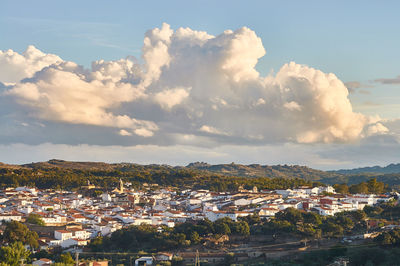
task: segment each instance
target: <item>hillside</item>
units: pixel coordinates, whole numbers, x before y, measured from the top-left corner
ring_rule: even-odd
[[[1,162],[0,163],[0,169],[15,169],[24,168],[24,166],[16,165],[5,164]]]
[[[232,176],[252,177],[269,177],[276,178],[274,177],[289,178],[301,178],[306,180],[315,181],[326,180],[341,177],[342,174],[327,172],[310,168],[305,166],[293,165],[272,165],[274,166],[255,164],[245,165],[232,163],[230,164],[225,164],[211,165],[206,163],[196,162],[197,163],[192,163],[186,166],[188,168],[206,171],[220,174]]]
[[[111,164],[100,162],[81,162],[67,161],[55,159],[53,159],[46,162],[39,162],[21,165],[24,167],[36,169],[34,168],[60,168],[80,170],[113,170],[117,167],[116,164]]]
[[[145,183],[184,188],[209,189],[213,191],[236,191],[240,185],[249,188],[256,186],[260,189],[278,189],[291,188],[305,185],[309,186],[313,183],[302,178],[291,178],[278,172],[272,177],[243,177],[217,173],[205,170],[188,167],[174,167],[166,165],[143,165],[127,163],[121,163],[113,164],[90,162],[71,162],[59,160],[51,160],[47,162],[43,162],[27,164],[14,168],[0,167],[0,186],[1,188],[25,185],[41,188],[78,189],[84,185],[89,181],[100,188],[108,190],[114,188],[118,183],[121,178],[134,187],[142,187]]]
[[[134,174],[138,172],[147,171],[163,171],[170,172],[173,170],[184,170],[193,171],[199,174],[205,174],[210,175],[215,174],[227,176],[231,176],[251,178],[265,177],[272,178],[299,178],[311,181],[316,181],[332,179],[342,177],[342,175],[337,173],[332,173],[313,169],[305,166],[291,165],[272,165],[274,166],[256,164],[246,165],[232,163],[228,164],[211,165],[206,163],[191,163],[185,167],[183,166],[174,167],[167,165],[158,165],[154,164],[148,165],[142,165],[131,163],[114,163],[112,164],[100,162],[76,162],[52,159],[46,162],[40,162],[21,165],[25,168],[36,169],[47,169],[58,168],[74,170],[91,171],[120,171],[124,173],[130,173]]]
[[[400,173],[400,163],[396,164],[390,164],[384,167],[378,166],[367,167],[351,169],[342,169],[335,171],[331,171],[329,172],[349,175],[350,174],[370,173],[381,174],[391,174]]]
[[[335,171],[321,171],[304,166],[292,165],[265,165],[255,164],[245,165],[232,163],[214,165],[198,162],[183,166],[155,165],[157,164],[144,165],[128,163],[78,162],[52,159],[46,162],[40,162],[21,165],[11,165],[0,163],[0,185],[3,187],[15,184],[30,184],[46,188],[59,185],[63,187],[78,187],[89,180],[93,183],[103,186],[114,186],[120,178],[131,182],[137,186],[144,183],[156,183],[161,185],[196,186],[205,188],[210,187],[222,190],[227,186],[236,187],[241,184],[256,185],[267,188],[271,186],[286,186],[302,180],[307,183],[318,182],[331,185],[345,183],[350,185],[365,182],[374,177],[394,188],[400,186],[400,173],[381,173],[377,170],[388,171],[394,171],[400,165],[390,165],[386,167],[374,167]]]

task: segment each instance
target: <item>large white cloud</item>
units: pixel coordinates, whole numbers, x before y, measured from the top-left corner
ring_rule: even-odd
[[[21,79],[31,77],[38,71],[49,65],[62,61],[61,58],[53,54],[46,54],[35,48],[34,46],[30,45],[26,50],[26,51],[20,54],[12,50],[2,51],[0,49],[0,82],[7,83],[14,83],[20,81]]]
[[[5,94],[14,96],[19,104],[31,107],[35,116],[44,120],[57,121],[78,124],[83,124],[131,129],[138,135],[147,137],[152,136],[154,131],[158,129],[154,122],[134,119],[127,115],[117,115],[109,111],[109,109],[118,105],[123,102],[129,102],[143,96],[143,90],[127,82],[120,82],[121,79],[127,77],[118,71],[111,71],[108,69],[100,68],[100,70],[87,73],[82,68],[71,62],[62,62],[45,68],[35,74],[33,78],[17,84]],[[117,80],[116,75],[121,75]],[[110,73],[115,75],[109,77]],[[107,67],[111,64],[107,62]],[[125,63],[129,61],[121,61]]]
[[[125,138],[133,138],[132,133],[157,140],[161,138],[169,140],[171,145],[175,142],[190,144],[190,139],[206,138],[215,143],[255,143],[284,142],[311,143],[351,142],[370,135],[390,133],[381,121],[353,111],[346,86],[333,74],[327,74],[315,69],[292,62],[284,65],[276,75],[261,77],[255,67],[258,61],[266,53],[262,42],[255,32],[245,27],[234,31],[228,30],[217,36],[186,28],[173,31],[167,23],[145,33],[142,61],[131,57],[109,62],[101,60],[92,63],[91,69],[86,69],[52,55],[47,55],[32,47],[26,50],[39,56],[24,67],[18,60],[1,61],[5,54],[14,54],[14,58],[28,58],[26,51],[23,55],[7,51],[0,54],[0,69],[10,69],[16,73],[11,80],[0,75],[0,82],[18,82],[13,87],[8,87],[2,97],[13,97],[19,105],[30,109],[30,115],[40,120],[118,128],[116,134]],[[136,144],[142,143],[135,138]]]

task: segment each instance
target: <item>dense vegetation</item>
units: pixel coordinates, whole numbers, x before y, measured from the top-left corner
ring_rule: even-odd
[[[2,243],[6,243],[10,244],[16,242],[20,242],[24,244],[24,245],[28,245],[32,248],[37,248],[38,246],[38,234],[35,232],[29,230],[27,226],[17,221],[13,221],[9,222],[6,222],[4,231],[0,239]]]
[[[349,174],[371,173],[382,174],[387,174],[400,173],[400,164],[390,164],[384,167],[378,166],[376,166],[359,168],[351,169],[343,169],[335,171],[331,171],[332,173]]]
[[[27,261],[31,253],[29,250],[25,249],[24,245],[20,242],[14,242],[9,245],[0,247],[0,257],[1,265],[7,265],[14,266],[21,265],[20,263],[23,261]]]
[[[190,169],[185,168],[154,165],[150,166],[143,166],[128,164],[117,169],[83,169],[56,167],[44,167],[40,165],[33,165],[32,168],[0,168],[0,187],[27,186],[35,186],[42,189],[51,188],[76,189],[86,184],[87,180],[96,185],[108,189],[112,188],[117,184],[119,179],[131,182],[134,187],[139,187],[145,183],[154,183],[164,186],[172,186],[194,188],[200,189],[201,188],[210,189],[214,191],[230,191],[237,190],[239,186],[243,185],[247,188],[251,188],[256,185],[259,189],[279,189],[292,188],[304,185],[317,185],[320,183],[315,183],[298,178],[269,178],[265,177],[253,178],[227,176]]]
[[[209,189],[213,191],[236,191],[240,185],[250,190],[254,185],[261,189],[280,189],[293,188],[304,185],[311,186],[317,186],[323,183],[330,184],[342,184],[335,187],[340,193],[380,193],[390,188],[397,188],[400,184],[400,174],[392,174],[377,176],[367,174],[352,176],[338,175],[316,170],[301,166],[268,166],[252,165],[246,166],[234,164],[200,167],[196,163],[186,167],[173,167],[165,165],[110,164],[100,163],[90,163],[68,162],[57,160],[52,160],[48,162],[17,166],[0,165],[0,188],[20,186],[35,186],[42,189],[51,188],[76,189],[86,184],[88,180],[92,183],[106,189],[110,189],[116,186],[120,178],[131,183],[133,187],[139,187],[146,183],[167,186],[174,186],[182,188]],[[257,177],[249,177],[249,173],[262,175]],[[371,179],[375,182],[375,187],[371,187]],[[382,182],[389,185],[384,188]],[[233,173],[237,174],[242,176],[234,176]],[[258,170],[252,172],[252,168]],[[265,172],[257,171],[261,169]]]
[[[45,224],[43,220],[40,215],[32,213],[31,213],[27,216],[26,221],[26,222],[32,224],[41,225],[41,226],[45,225]]]
[[[367,217],[365,211],[355,211],[338,213],[333,216],[322,216],[312,212],[305,212],[293,208],[289,208],[276,214],[275,218],[264,221],[259,224],[252,226],[252,233],[257,234],[294,234],[301,237],[310,238],[335,237],[340,237],[352,234],[365,232],[366,228],[365,218]]]
[[[386,191],[388,187],[385,183],[377,181],[377,179],[376,178],[372,178],[366,182],[362,182],[358,184],[353,184],[349,186],[346,184],[336,184],[332,187],[334,187],[336,192],[338,193],[345,194],[351,193],[352,194],[380,194]]]
[[[201,163],[192,163],[187,166],[187,168],[201,170],[214,173],[227,175],[232,176],[259,177],[267,177],[294,178],[300,178],[312,181],[334,178],[341,175],[335,173],[327,172],[310,168],[305,166],[293,165],[272,165],[274,166],[256,164],[246,165],[232,163],[228,164],[211,165],[206,163]]]
[[[259,189],[278,189],[295,188],[301,186],[313,186],[322,185],[318,180],[331,184],[340,184],[335,186],[339,193],[380,193],[390,188],[395,188],[400,182],[400,175],[393,174],[377,177],[366,175],[350,177],[346,176],[323,176],[325,172],[299,166],[264,166],[250,165],[256,168],[262,167],[268,169],[272,167],[271,176],[261,177],[232,176],[224,170],[222,175],[215,172],[200,170],[192,166],[188,167],[174,167],[163,165],[112,164],[96,163],[76,163],[53,160],[52,161],[21,166],[14,166],[0,165],[0,188],[20,186],[35,186],[42,189],[50,188],[77,189],[86,184],[88,180],[93,184],[108,189],[112,189],[117,185],[120,178],[131,183],[133,187],[140,187],[144,184],[157,184],[163,186],[173,186],[181,188],[209,189],[213,191],[236,191],[240,185],[250,190],[254,185]],[[384,187],[382,180],[387,180],[389,185]],[[241,165],[228,165],[235,168]],[[334,183],[334,179],[339,182]]]
[[[390,202],[386,203],[383,203],[378,205],[372,206],[365,206],[364,209],[368,217],[376,219],[383,219],[393,221],[399,221],[400,219],[400,205],[394,203],[397,203],[395,202]]]
[[[206,219],[195,223],[187,222],[176,225],[173,229],[163,226],[161,231],[156,227],[149,225],[130,226],[112,233],[110,237],[99,237],[93,240],[90,245],[93,251],[105,251],[105,250],[138,252],[139,251],[155,252],[163,250],[170,250],[198,244],[205,241],[212,235],[214,239],[224,235],[239,235],[246,236],[250,234],[250,229],[247,221],[241,221],[235,222],[228,218],[225,218],[212,222]]]
[[[258,215],[253,215],[241,218],[236,222],[226,218],[212,222],[206,219],[198,222],[187,222],[179,224],[173,228],[163,227],[161,232],[155,227],[147,225],[133,226],[114,232],[110,237],[98,238],[92,241],[91,246],[94,251],[102,251],[106,249],[120,251],[131,251],[136,252],[140,250],[151,252],[185,247],[203,242],[211,236],[215,239],[223,235],[239,235],[243,236],[252,235],[273,235],[275,238],[287,235],[310,239],[331,238],[339,238],[347,235],[364,234],[367,230],[367,219],[384,219],[388,218],[388,212],[392,215],[400,214],[400,207],[391,203],[386,203],[375,207],[369,207],[364,210],[344,212],[338,213],[332,216],[322,216],[316,213],[303,211],[292,208],[288,208],[276,214],[274,218],[266,220],[262,220]]]
[[[341,238],[349,235],[363,235],[368,229],[367,221],[379,219],[385,220],[389,218],[400,219],[400,207],[394,202],[388,202],[373,207],[369,206],[362,210],[338,213],[333,216],[322,216],[315,213],[289,208],[276,214],[274,218],[267,220],[260,219],[259,215],[253,215],[241,218],[236,222],[226,218],[213,222],[206,220],[195,222],[187,222],[179,224],[174,228],[163,227],[161,232],[155,227],[147,225],[133,226],[114,232],[110,237],[96,238],[91,242],[90,247],[93,251],[100,251],[137,252],[141,251],[152,252],[167,250],[174,250],[204,243],[212,239],[216,240],[225,235],[233,235],[245,237],[242,242],[250,235],[269,235],[276,239],[291,237],[310,240],[332,238]],[[400,254],[400,248],[396,247],[400,245],[400,228],[387,232],[382,232],[373,243],[366,246],[343,246],[339,245],[323,250],[306,252],[298,257],[289,260],[269,261],[270,265],[327,265],[336,258],[342,256],[348,257],[352,265],[388,265],[395,261],[395,254]],[[368,252],[377,252],[372,255]]]
[[[12,221],[5,223],[5,228],[0,240],[2,244],[0,248],[0,260],[2,263],[6,263],[6,265],[20,265],[21,260],[27,261],[31,254],[32,253],[23,246],[28,245],[32,248],[38,248],[38,234],[29,230],[26,225],[16,221]]]
[[[295,234],[309,239],[321,237],[341,237],[351,233],[352,234],[365,233],[367,228],[366,221],[381,219],[382,221],[391,220],[399,221],[400,217],[400,207],[395,201],[374,206],[366,206],[363,211],[347,212],[339,213],[334,216],[322,217],[315,214],[309,214],[293,209],[288,209],[280,213],[273,220],[259,224],[256,233]],[[398,257],[400,254],[400,229],[395,229],[388,231],[383,231],[370,243],[358,245],[337,245],[330,248],[314,251],[308,251],[297,257],[284,260],[261,261],[263,265],[287,266],[292,265],[327,265],[333,262],[336,258],[344,257],[348,259],[351,265],[359,266],[370,265],[398,265]],[[253,234],[254,227],[250,226]],[[258,265],[255,261],[254,265]]]

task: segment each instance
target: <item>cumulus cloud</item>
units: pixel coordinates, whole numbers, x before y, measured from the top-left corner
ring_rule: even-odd
[[[18,83],[5,93],[6,95],[13,96],[19,104],[30,107],[33,111],[32,115],[44,120],[56,121],[77,124],[83,124],[112,127],[133,129],[136,134],[144,136],[151,136],[153,131],[157,130],[156,124],[150,121],[138,120],[126,115],[117,115],[106,110],[121,103],[131,101],[143,96],[142,89],[131,84],[114,80],[116,75],[109,79],[104,73],[97,71],[87,72],[73,62],[63,62],[46,67],[39,71],[30,79]],[[120,79],[124,77],[122,74]]]
[[[0,81],[4,83],[15,83],[19,81],[24,78],[28,78],[33,76],[37,72],[45,67],[53,64],[62,61],[62,59],[56,55],[52,54],[46,54],[35,48],[35,47],[31,45],[21,54],[20,54],[12,50],[2,51],[0,49]]]
[[[293,62],[283,65],[276,75],[261,76],[255,67],[258,61],[266,52],[261,40],[252,29],[244,27],[234,31],[228,30],[216,36],[186,28],[180,28],[174,31],[165,22],[161,28],[152,29],[145,34],[141,61],[131,57],[114,61],[95,60],[89,70],[71,62],[63,61],[56,56],[45,54],[32,47],[28,48],[38,57],[22,69],[18,60],[2,62],[0,68],[20,69],[12,80],[0,75],[0,82],[15,82],[16,84],[4,87],[3,97],[12,97],[19,106],[29,109],[28,115],[38,120],[104,127],[117,128],[119,135],[133,138],[137,135],[158,142],[171,144],[184,142],[190,145],[190,140],[207,137],[207,143],[254,144],[277,142],[314,143],[351,142],[372,134],[388,133],[388,129],[379,121],[353,111],[345,84],[332,73],[327,73]],[[176,136],[193,136],[179,141]],[[13,56],[17,58],[30,58],[25,54]],[[143,143],[135,137],[136,144]]]
[[[154,100],[161,105],[161,107],[165,108],[166,109],[170,109],[175,106],[179,104],[189,96],[188,90],[189,91],[191,90],[189,89],[187,90],[183,88],[176,88],[174,89],[166,89],[155,94],[154,96]]]
[[[375,124],[374,124],[368,127],[368,135],[372,135],[386,133],[390,130],[382,124],[381,123],[377,123]]]

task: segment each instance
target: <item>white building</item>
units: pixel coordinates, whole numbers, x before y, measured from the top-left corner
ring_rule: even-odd
[[[152,265],[153,263],[153,257],[142,257],[140,258],[135,260],[135,266],[137,266],[141,264],[148,265]]]
[[[63,240],[62,241],[72,238],[73,236],[72,232],[64,230],[56,230],[54,233],[54,237],[59,240]]]
[[[38,260],[32,262],[32,265],[38,265],[40,266],[45,265],[52,265],[54,262],[51,260],[46,258],[42,258]]]
[[[11,214],[0,214],[0,221],[10,222],[11,221],[21,221],[22,217],[21,215]]]

